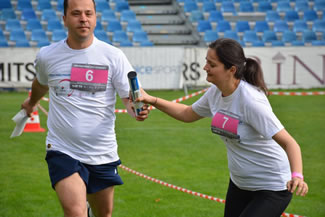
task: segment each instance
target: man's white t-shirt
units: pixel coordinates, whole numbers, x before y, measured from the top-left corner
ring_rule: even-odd
[[[278,191],[287,189],[286,184],[290,179],[290,165],[286,153],[281,146],[272,139],[274,135],[284,128],[273,112],[268,100],[263,91],[242,80],[236,90],[229,96],[223,97],[221,91],[213,84],[204,95],[196,102],[192,106],[193,110],[199,115],[203,117],[213,117],[212,124],[212,130],[218,134],[227,146],[228,165],[231,179],[240,189],[253,191],[260,190],[269,190]]]
[[[38,80],[41,84],[49,86],[49,92],[50,96],[48,122],[48,132],[46,143],[51,145],[47,145],[47,150],[54,150],[62,152],[86,164],[96,165],[113,162],[119,160],[115,131],[115,115],[116,91],[121,98],[125,98],[129,97],[129,86],[127,77],[127,73],[133,69],[123,52],[119,49],[94,38],[92,45],[87,48],[79,50],[71,49],[64,40],[41,49],[36,58],[35,65]]]

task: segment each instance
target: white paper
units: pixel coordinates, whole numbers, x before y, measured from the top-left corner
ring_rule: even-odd
[[[27,115],[25,109],[21,109],[12,119],[16,124],[16,126],[11,135],[10,138],[16,137],[21,135],[25,127],[27,121],[29,117]]]

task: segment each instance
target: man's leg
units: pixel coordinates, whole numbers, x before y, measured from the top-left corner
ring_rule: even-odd
[[[77,172],[75,173],[74,173],[70,176],[59,181],[55,186],[55,190],[59,199],[64,212],[64,216],[67,217],[87,217],[86,194],[86,185]]]
[[[95,193],[89,194],[87,195],[89,204],[90,204],[92,212],[93,212],[96,217],[111,217],[112,215],[113,208],[114,190],[114,186],[111,186]]]

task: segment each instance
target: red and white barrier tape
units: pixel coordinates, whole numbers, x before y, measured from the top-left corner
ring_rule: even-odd
[[[307,92],[271,92],[273,91],[269,92],[269,95],[273,95],[288,96],[304,96],[319,95],[325,95],[325,91],[321,91]]]
[[[203,198],[222,203],[225,203],[225,200],[211,196],[189,190],[185,188],[173,185],[163,181],[157,179],[146,175],[131,169],[123,165],[119,165],[120,168],[126,171],[148,180],[162,185],[179,191]],[[287,217],[303,217],[303,216],[287,213],[282,213],[282,215],[280,216]]]

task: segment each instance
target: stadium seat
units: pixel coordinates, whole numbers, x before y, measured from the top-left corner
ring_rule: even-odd
[[[315,0],[314,2],[313,9],[316,11],[325,11],[325,1],[323,0]]]
[[[13,29],[10,33],[9,40],[12,41],[22,41],[27,40],[26,36],[24,32],[24,30],[20,29]]]
[[[139,44],[140,46],[145,47],[149,47],[154,45],[153,42],[152,42],[149,40],[144,40],[146,41],[141,41]],[[122,43],[123,46],[125,46],[125,43]]]
[[[112,37],[112,42],[115,43],[121,43],[125,41],[129,41],[129,39],[125,31],[121,30],[116,30],[118,31],[115,31]]]
[[[250,28],[248,21],[243,21],[241,20],[236,22],[235,30],[238,32],[244,32],[251,29]]]
[[[202,7],[203,12],[207,12],[214,11],[217,9],[214,2],[210,1],[204,1]]]
[[[218,32],[214,30],[209,30],[205,31],[203,39],[205,43],[209,43],[213,41],[214,41],[219,38]]]
[[[136,15],[134,11],[130,10],[123,10],[120,15],[120,21],[123,22],[127,22],[131,20],[135,20],[136,19]]]
[[[41,20],[47,21],[51,19],[58,19],[57,15],[56,14],[55,10],[51,9],[45,9],[42,11]]]
[[[252,3],[253,2],[247,1],[241,1],[239,5],[239,12],[249,13],[254,12],[254,7]]]
[[[198,10],[199,9],[197,3],[194,1],[185,1],[184,4],[183,8],[184,12],[191,12],[195,10]]]
[[[308,21],[313,21],[319,18],[318,17],[318,16],[316,11],[311,9],[312,10],[304,10],[303,13],[303,20]]]
[[[23,40],[15,41],[15,47],[30,47],[29,41],[26,39]]]
[[[315,41],[317,40],[317,36],[315,32],[311,30],[307,30],[303,32],[302,37],[302,41],[306,43],[312,43],[310,42]]]
[[[201,10],[195,10],[191,12],[189,16],[190,21],[193,22],[198,22],[200,20],[204,20],[204,16]]]
[[[274,22],[278,20],[281,20],[281,18],[278,12],[274,10],[270,10],[272,11],[267,11],[266,13],[265,20],[268,22]]]
[[[103,26],[101,22],[102,21],[97,20],[96,23],[95,31],[96,30],[103,30]]]
[[[305,46],[305,43],[302,41],[297,40],[295,41],[294,41],[290,44],[293,46]]]
[[[0,40],[6,39],[6,38],[1,28],[0,29]]]
[[[61,24],[60,20],[56,19],[52,19],[48,20],[47,26],[47,30],[50,31],[56,30],[59,29],[63,29],[63,25]]]
[[[299,15],[297,11],[293,10],[289,10],[285,12],[284,19],[285,21],[292,22],[296,20],[299,20]]]
[[[129,47],[133,46],[133,43],[130,41],[124,41],[118,44],[120,45],[117,46],[124,47]]]
[[[43,41],[49,41],[47,36],[44,30],[42,29],[34,29],[36,30],[32,30],[31,37],[31,41],[36,41],[34,42]]]
[[[257,40],[259,41],[253,41],[252,44],[253,47],[264,47],[265,45],[263,41]]]
[[[215,10],[216,11],[210,11],[208,20],[211,22],[218,22],[222,20],[224,20],[223,14],[219,11]]]
[[[139,31],[135,31],[132,37],[132,41],[136,43],[139,43],[144,41],[148,41],[148,37],[146,32],[141,30]]]
[[[323,40],[315,40],[317,41],[312,41],[311,44],[313,46],[325,46],[325,41]]]
[[[130,9],[129,6],[128,2],[118,1],[117,3],[116,1],[115,10],[115,11],[120,12],[124,10],[128,10]]]
[[[9,47],[8,43],[6,39],[0,39],[0,47]]]
[[[126,27],[126,31],[129,32],[133,32],[142,30],[142,26],[140,22],[141,21],[136,20],[132,20],[130,21],[129,21]],[[122,28],[120,29],[115,29],[118,30],[122,30]]]
[[[297,0],[295,3],[295,7],[294,9],[298,12],[302,12],[308,9],[309,9],[309,5],[307,0]]]
[[[19,20],[17,19],[8,19],[6,22],[5,26],[5,30],[10,31],[16,29],[22,29],[22,27]]]
[[[265,30],[262,36],[262,41],[266,42],[270,42],[278,40],[275,32],[270,30],[266,30],[266,32]]]
[[[63,4],[64,0],[57,0],[57,5],[56,10],[62,12],[63,12],[64,8]]]
[[[312,30],[315,32],[322,32],[324,37],[325,31],[325,22],[324,18],[323,20],[317,19],[319,20],[315,20],[313,24]]]
[[[264,0],[260,2],[258,2],[257,9],[258,12],[263,12],[272,11],[272,4],[268,1]]]
[[[38,0],[38,3],[36,8],[38,11],[42,11],[46,9],[52,9],[52,6],[50,1],[48,0]]]
[[[29,31],[31,31],[37,29],[43,29],[41,24],[39,20],[37,19],[30,19],[28,20],[27,21],[26,27],[25,29]]]
[[[283,20],[279,20],[275,21],[273,28],[273,31],[278,32],[283,32],[289,30],[289,26],[287,22]]]
[[[40,41],[38,42],[37,43],[37,47],[41,47],[50,45],[50,42],[48,41]]]
[[[106,1],[96,1],[96,11],[99,12],[103,12],[105,10],[109,10],[111,9],[109,3]]]
[[[308,26],[306,21],[302,20],[295,20],[293,26],[293,31],[297,33],[298,32],[302,32],[306,30],[308,30]]]
[[[114,11],[110,9],[111,10],[103,10],[101,16],[101,21],[109,22],[111,20],[117,20],[116,15],[115,17],[115,13]]]
[[[1,0],[0,3],[0,10],[7,8],[13,8],[11,2],[11,0]]]
[[[18,0],[16,9],[21,11],[25,9],[33,9],[32,5],[30,0]]]
[[[106,42],[107,43],[111,44],[111,41],[110,41],[108,36],[106,32],[107,31],[101,30],[98,30],[94,31],[94,33],[95,37],[102,41]]]
[[[284,42],[276,40],[277,41],[272,41],[271,43],[272,47],[278,47],[285,46]]]
[[[231,1],[223,1],[225,2],[221,2],[220,12],[221,11],[223,13],[229,13],[236,14],[236,9],[234,3]]]
[[[53,30],[52,34],[52,38],[51,39],[53,42],[57,42],[66,38],[67,36],[67,32],[66,34],[65,30],[61,29],[56,29],[58,30]]]
[[[204,32],[208,30],[212,30],[212,26],[210,22],[211,21],[205,20],[200,20],[198,23],[197,27],[197,31],[200,32]]]
[[[284,32],[283,31],[282,37],[282,41],[285,43],[291,43],[297,40],[297,37],[295,32],[289,30]]]
[[[220,32],[225,32],[226,30],[230,30],[232,29],[230,24],[229,21],[225,20],[222,20],[218,22],[216,28],[217,31]]]
[[[285,12],[289,10],[293,10],[292,9],[290,5],[290,1],[278,1],[277,4],[276,11],[279,12]]]
[[[237,32],[232,30],[226,30],[224,33],[224,38],[229,38],[234,40],[239,41],[240,39]]]
[[[257,32],[263,32],[267,30],[270,30],[268,23],[269,22],[267,22],[263,20],[264,21],[256,21],[255,23],[254,30]]]
[[[16,19],[17,18],[15,12],[13,8],[4,8],[0,14],[0,20]]]
[[[26,20],[27,21],[29,19],[36,19],[38,18],[33,8],[26,8],[22,10],[21,18],[22,20]]]
[[[253,30],[248,30],[244,32],[243,37],[243,41],[246,43],[252,43],[256,41],[260,41],[258,37],[256,32]]]

